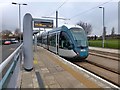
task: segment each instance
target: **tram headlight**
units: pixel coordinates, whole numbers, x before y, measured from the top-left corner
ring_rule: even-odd
[[[87,51],[84,49],[79,50],[82,52],[83,52]]]

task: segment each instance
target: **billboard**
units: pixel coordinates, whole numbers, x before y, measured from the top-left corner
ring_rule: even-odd
[[[33,24],[34,28],[53,28],[53,20],[43,19],[33,19]]]

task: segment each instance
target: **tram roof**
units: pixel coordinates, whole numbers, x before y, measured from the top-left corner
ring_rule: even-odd
[[[77,25],[71,25],[67,24],[62,26],[66,26],[68,29],[72,28],[76,28],[74,27],[79,28],[83,28],[81,26]]]
[[[62,26],[57,28],[53,28],[52,30],[45,32],[41,33],[43,34],[47,34],[49,31],[50,33],[55,31],[59,31],[64,28],[64,29],[77,28],[83,28],[81,26],[77,25],[62,25]]]

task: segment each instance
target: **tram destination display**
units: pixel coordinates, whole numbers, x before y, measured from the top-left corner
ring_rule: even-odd
[[[38,20],[34,20],[34,28],[53,28],[53,20],[40,19]]]

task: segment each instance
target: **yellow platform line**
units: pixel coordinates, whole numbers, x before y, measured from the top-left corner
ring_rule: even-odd
[[[35,55],[34,57],[34,61],[33,62],[34,64],[38,64],[38,61]]]

